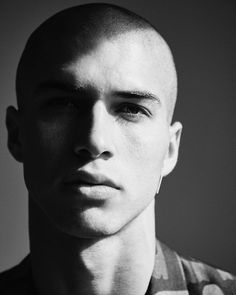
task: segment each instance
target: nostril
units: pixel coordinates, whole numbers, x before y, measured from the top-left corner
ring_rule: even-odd
[[[112,154],[108,151],[106,151],[101,154],[100,155],[101,158],[105,160],[107,160],[112,157]]]
[[[81,148],[79,146],[75,146],[74,148],[74,152],[78,158],[79,156],[85,160],[95,159],[99,158],[103,158],[105,160],[110,158],[111,157],[111,153],[108,151],[99,152],[97,149],[93,149]]]
[[[89,156],[90,158],[91,155],[89,154],[91,154],[88,150],[84,148],[80,148],[79,146],[75,146],[74,149],[74,151],[76,155],[80,155]]]

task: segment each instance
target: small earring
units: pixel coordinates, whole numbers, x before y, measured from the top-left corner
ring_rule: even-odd
[[[156,196],[158,194],[160,189],[163,177],[161,174],[158,185],[156,192]]]

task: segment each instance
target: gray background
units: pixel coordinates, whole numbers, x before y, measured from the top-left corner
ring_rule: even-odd
[[[159,1],[117,1],[108,2],[122,5],[148,18],[159,30],[169,43],[174,53],[179,75],[179,99],[175,116],[184,126],[179,162],[173,174],[164,180],[157,202],[157,233],[159,237],[182,254],[192,256],[232,272],[236,274],[236,239],[235,165],[236,143],[235,139],[236,83],[236,66],[235,62],[236,44],[236,3],[230,0],[212,1],[167,0]],[[27,214],[27,195],[22,176],[22,167],[12,159],[6,148],[5,112],[6,106],[15,103],[14,83],[16,66],[26,40],[31,32],[46,18],[61,9],[88,1],[57,0],[43,1],[10,1],[0,3],[0,96],[0,261],[0,270],[8,268],[21,260],[28,251]]]

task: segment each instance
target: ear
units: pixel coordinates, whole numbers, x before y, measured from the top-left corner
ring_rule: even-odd
[[[20,137],[20,115],[18,110],[12,106],[7,107],[6,118],[6,123],[8,134],[8,148],[13,157],[19,162],[23,162],[22,151],[22,145]]]
[[[183,128],[181,123],[179,122],[175,122],[174,124],[169,127],[170,139],[168,148],[164,161],[162,173],[162,176],[167,176],[174,168],[177,162],[181,135],[182,131]]]

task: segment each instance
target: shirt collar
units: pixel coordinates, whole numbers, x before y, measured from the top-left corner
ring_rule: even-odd
[[[164,244],[157,240],[156,243],[156,249],[155,262],[153,271],[148,289],[145,295],[185,295],[189,294],[186,287],[186,283],[183,268],[178,254],[170,249]]]

